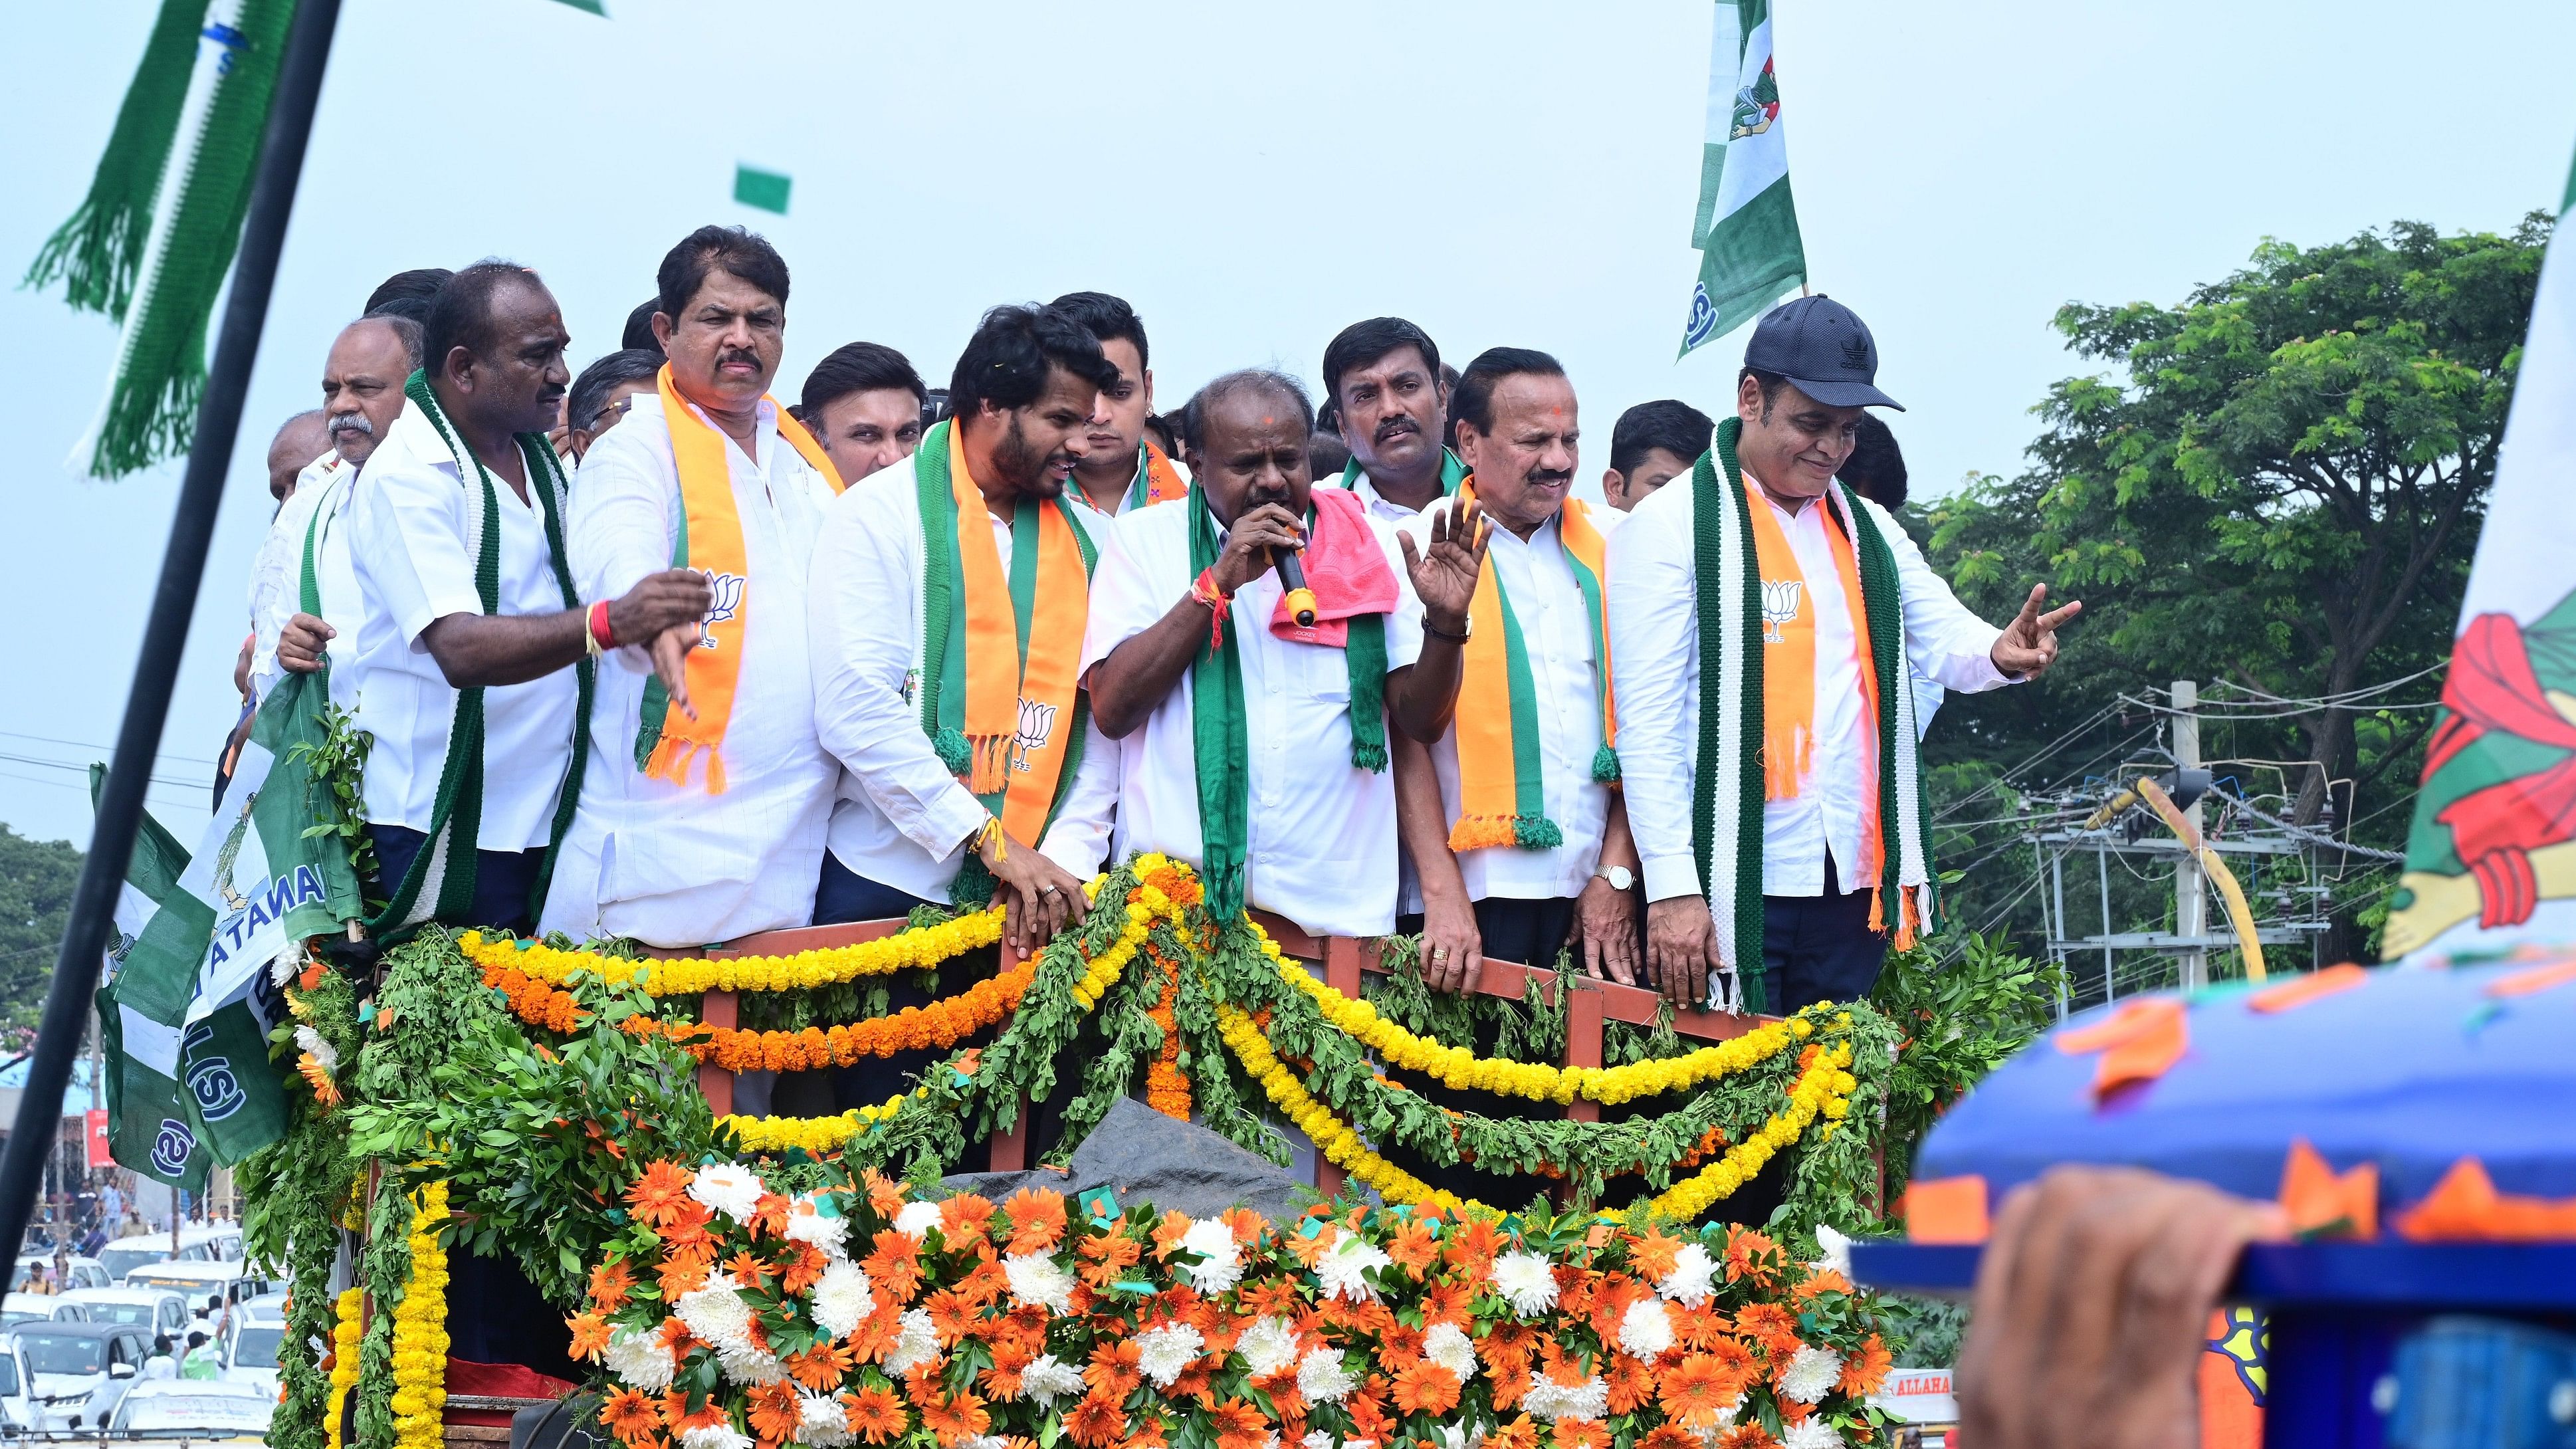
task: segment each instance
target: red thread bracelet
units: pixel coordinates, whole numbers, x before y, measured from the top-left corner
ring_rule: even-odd
[[[1191,597],[1206,605],[1211,611],[1210,648],[1223,647],[1223,627],[1231,602],[1231,596],[1215,586],[1212,564],[1203,570],[1191,586]]]
[[[603,651],[617,647],[611,626],[608,601],[600,600],[590,606],[587,624],[588,630],[598,649]]]

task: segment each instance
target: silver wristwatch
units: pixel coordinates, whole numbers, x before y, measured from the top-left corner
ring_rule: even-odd
[[[1625,892],[1631,889],[1636,882],[1636,875],[1628,867],[1614,865],[1595,871],[1596,876],[1609,882],[1616,891]]]

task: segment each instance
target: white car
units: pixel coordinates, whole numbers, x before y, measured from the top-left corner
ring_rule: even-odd
[[[80,1304],[91,1321],[132,1325],[144,1328],[147,1337],[157,1334],[170,1336],[174,1343],[182,1343],[193,1316],[189,1303],[180,1292],[163,1288],[116,1287],[96,1289],[80,1289],[61,1295],[64,1301]]]
[[[141,1327],[96,1323],[45,1322],[22,1325],[8,1332],[23,1350],[32,1370],[37,1397],[44,1403],[48,1428],[74,1428],[98,1422],[136,1379],[152,1348],[151,1338]]]
[[[32,1321],[88,1321],[88,1312],[82,1304],[57,1295],[10,1292],[0,1299],[0,1326],[9,1326]]]
[[[135,1384],[123,1397],[106,1423],[107,1434],[167,1437],[182,1431],[199,1442],[230,1439],[257,1440],[267,1432],[276,1406],[274,1392],[216,1380],[153,1380]]]
[[[123,1282],[126,1289],[166,1290],[180,1294],[192,1316],[210,1323],[221,1315],[219,1304],[228,1306],[268,1294],[274,1285],[239,1261],[181,1261],[161,1262],[134,1269]]]
[[[29,1434],[42,1432],[45,1426],[44,1407],[36,1396],[35,1375],[22,1347],[12,1337],[0,1336],[0,1433]]]
[[[137,1268],[173,1260],[211,1261],[214,1255],[203,1244],[185,1245],[174,1255],[170,1236],[166,1232],[111,1241],[99,1250],[96,1258],[114,1282],[121,1282],[128,1273]]]
[[[109,1287],[115,1278],[99,1259],[85,1256],[71,1256],[64,1261],[61,1279],[56,1285],[58,1290],[75,1287]],[[42,1265],[50,1276],[55,1272],[55,1261],[50,1254],[27,1253],[18,1258],[10,1285],[12,1292],[27,1286],[33,1266]]]

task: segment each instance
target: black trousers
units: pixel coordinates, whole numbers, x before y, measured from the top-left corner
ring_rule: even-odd
[[[1830,851],[1825,860],[1823,894],[1815,897],[1764,896],[1763,972],[1767,1014],[1783,1015],[1817,1003],[1850,1001],[1868,996],[1884,964],[1890,938],[1869,928],[1870,890],[1842,892]]]
[[[443,925],[504,930],[523,936],[532,935],[535,923],[530,900],[547,852],[542,848],[513,851],[477,850],[475,889],[467,920],[439,920]],[[382,896],[401,880],[429,839],[424,832],[397,826],[371,824],[366,826],[375,848],[378,865],[377,896]]]

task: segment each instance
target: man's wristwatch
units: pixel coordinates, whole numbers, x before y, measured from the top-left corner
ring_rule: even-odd
[[[1636,875],[1627,867],[1614,865],[1595,871],[1596,876],[1609,882],[1615,890],[1623,893],[1631,889],[1636,882]]]
[[[1422,622],[1422,629],[1425,634],[1462,644],[1468,641],[1472,634],[1472,614],[1462,621],[1462,628],[1454,633],[1434,626],[1426,615]]]

